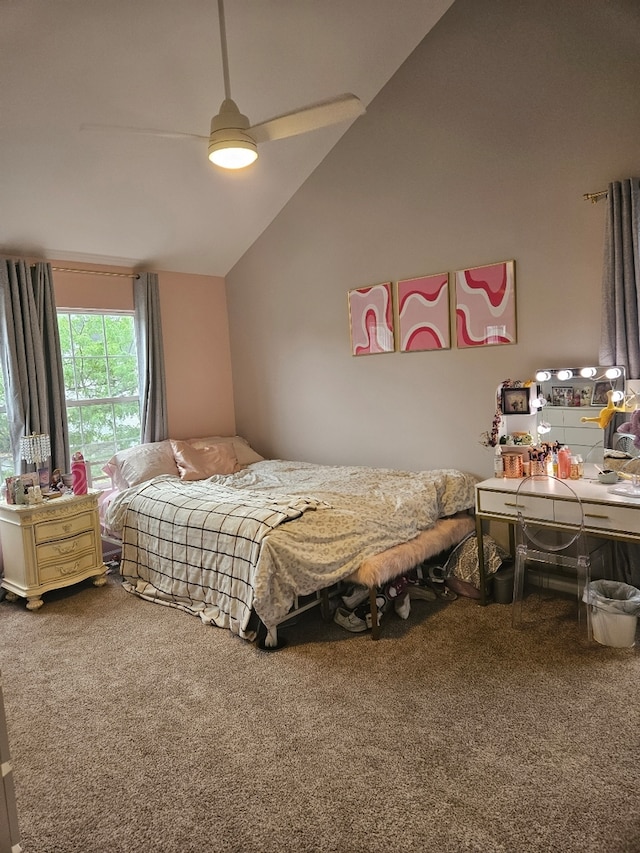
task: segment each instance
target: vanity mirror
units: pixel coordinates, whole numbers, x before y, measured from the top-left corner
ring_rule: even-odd
[[[616,431],[618,426],[629,419],[630,413],[625,411],[625,368],[621,367],[587,366],[589,367],[546,368],[536,371],[535,378],[536,385],[532,397],[532,405],[537,411],[537,432],[546,441],[557,441],[570,447],[572,452],[597,463],[602,459],[604,448],[617,449],[616,444],[623,439]],[[611,408],[611,413],[601,414],[602,409]]]

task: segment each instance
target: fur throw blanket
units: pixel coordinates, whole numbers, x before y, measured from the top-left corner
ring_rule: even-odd
[[[388,549],[364,560],[359,569],[350,576],[348,580],[371,588],[383,585],[392,579],[409,571],[424,561],[453,547],[475,529],[475,519],[465,512],[437,521],[433,527],[420,533],[414,539]]]

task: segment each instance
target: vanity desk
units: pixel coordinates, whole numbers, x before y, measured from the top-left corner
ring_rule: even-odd
[[[564,480],[571,487],[582,503],[584,515],[584,530],[586,534],[603,538],[635,542],[640,542],[640,491],[638,497],[614,494],[609,491],[611,487],[601,483],[596,479]],[[515,478],[491,478],[476,484],[476,525],[480,579],[481,605],[487,603],[483,540],[483,522],[491,520],[508,523],[511,548],[513,554],[514,528],[518,521],[516,498],[516,493],[523,480]],[[547,527],[562,529],[575,529],[575,525],[568,521],[576,516],[566,509],[567,502],[574,503],[563,490],[562,496],[536,495],[527,504],[528,516],[536,518]]]

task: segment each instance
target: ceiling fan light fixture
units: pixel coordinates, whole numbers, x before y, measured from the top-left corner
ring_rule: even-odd
[[[249,141],[242,140],[228,141],[222,141],[210,142],[209,149],[209,158],[212,163],[226,169],[240,169],[251,165],[257,158],[257,148],[256,144]]]
[[[212,119],[208,150],[209,159],[216,165],[229,169],[237,169],[246,167],[257,159],[257,143],[249,131],[249,122],[247,117],[241,114],[235,102],[230,99],[225,99],[221,106],[219,113]]]

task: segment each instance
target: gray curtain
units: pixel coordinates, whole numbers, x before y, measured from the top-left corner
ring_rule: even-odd
[[[141,273],[134,282],[134,294],[135,324],[140,385],[141,421],[141,442],[146,443],[165,440],[168,436],[166,401],[166,388],[159,294],[158,276],[154,273]]]
[[[0,265],[0,338],[3,343],[2,352],[8,417],[15,470],[25,472],[26,466],[20,456],[20,437],[33,432],[50,434],[51,440],[51,467],[69,471],[70,465],[64,383],[51,265],[42,261],[31,267],[25,260],[3,260]]]
[[[640,305],[640,178],[632,178],[612,183],[608,186],[602,294],[602,321],[599,359],[601,365],[624,365],[628,379],[640,379],[640,333],[639,329]],[[640,545],[613,541],[611,545],[611,566],[609,575],[612,579],[640,587]],[[605,435],[605,446],[611,446],[612,433]],[[610,428],[615,429],[626,416],[620,416]]]
[[[638,325],[640,313],[640,178],[632,178],[618,182],[613,182],[608,186],[602,294],[602,321],[599,359],[601,365],[625,365],[628,379],[640,379],[640,334]]]

